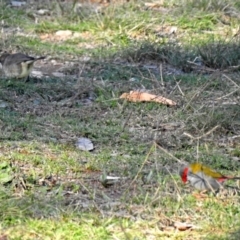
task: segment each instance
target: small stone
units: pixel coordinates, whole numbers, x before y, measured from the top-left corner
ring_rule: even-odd
[[[21,6],[26,4],[26,2],[12,1],[11,0],[11,5],[14,7],[21,7]]]
[[[1,100],[0,101],[0,108],[4,108],[8,107],[9,104],[8,103]]]
[[[56,32],[55,35],[60,37],[64,37],[62,38],[67,37],[73,36],[72,35],[72,31],[68,30],[60,30]]]
[[[36,12],[40,15],[45,15],[49,13],[49,10],[45,9],[41,9]]]

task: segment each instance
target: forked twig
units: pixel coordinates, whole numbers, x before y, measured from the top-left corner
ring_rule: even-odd
[[[148,153],[147,154],[147,155],[141,166],[136,175],[132,181],[129,185],[129,186],[126,191],[131,187],[134,182],[135,182],[143,168],[147,161],[149,157],[153,150],[154,147],[155,149],[155,144],[153,144]]]
[[[183,160],[181,160],[177,158],[165,149],[159,145],[155,142],[156,146],[160,149],[165,153],[171,157],[176,161],[182,164],[187,164],[187,162]]]
[[[220,125],[216,125],[215,127],[210,130],[206,133],[205,133],[202,135],[197,137],[193,137],[191,134],[184,132],[183,135],[187,136],[193,140],[198,140],[204,137],[205,137],[210,134],[217,129]]]

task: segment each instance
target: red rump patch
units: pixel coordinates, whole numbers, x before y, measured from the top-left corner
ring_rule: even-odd
[[[221,183],[223,183],[225,180],[230,179],[231,179],[231,177],[227,177],[223,176],[217,179],[217,181]]]
[[[184,168],[183,172],[181,177],[183,182],[186,183],[188,181],[187,178],[188,170],[189,170],[187,166],[186,168]]]

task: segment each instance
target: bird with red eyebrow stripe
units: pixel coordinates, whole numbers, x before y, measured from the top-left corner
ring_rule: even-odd
[[[205,166],[200,163],[193,163],[187,166],[184,166],[181,168],[179,173],[183,182],[186,183],[188,182],[194,187],[198,190],[203,191],[209,191],[207,190],[215,191],[219,190],[222,185],[226,180],[231,180],[229,179],[235,180],[240,179],[240,177],[238,177],[226,176],[220,173],[215,171],[210,168]]]

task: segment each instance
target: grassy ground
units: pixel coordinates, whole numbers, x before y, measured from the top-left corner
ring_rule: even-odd
[[[240,6],[238,1],[176,1],[156,1],[154,5],[146,1],[135,1],[111,3],[107,5],[77,5],[76,1],[43,1],[37,4],[29,0],[25,6],[14,8],[0,1],[1,39],[0,46],[2,50],[23,52],[33,55],[47,55],[45,63],[35,67],[47,75],[26,83],[3,78],[0,84],[0,152],[1,156],[0,169],[0,239],[40,239],[229,239],[239,239],[240,207],[239,182],[228,182],[234,188],[227,188],[216,196],[210,194],[205,198],[199,198],[193,195],[193,188],[183,185],[178,175],[180,161],[193,162],[200,161],[226,174],[240,176],[240,119],[239,28]],[[177,107],[168,107],[153,103],[130,103],[119,99],[121,93],[136,89],[144,90],[170,98],[178,103]],[[93,141],[95,148],[92,152],[79,151],[74,144],[79,137],[87,137]],[[105,187],[100,180],[106,175],[124,177],[112,186]],[[73,35],[60,39],[55,33],[59,30],[71,30]],[[179,231],[178,222],[194,226],[188,230]],[[51,74],[59,70],[65,77],[59,78]],[[40,9],[49,10],[43,15],[39,14]]]

